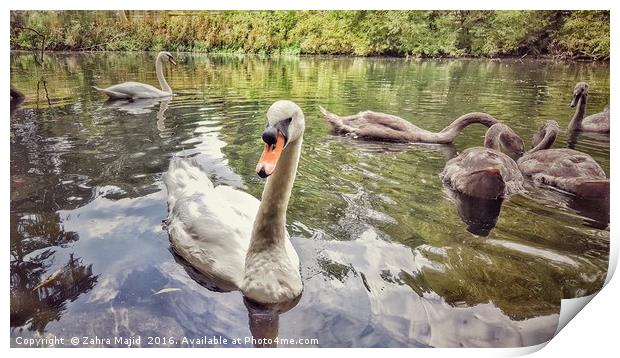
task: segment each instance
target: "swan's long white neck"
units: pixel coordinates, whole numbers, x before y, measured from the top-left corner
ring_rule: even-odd
[[[581,95],[578,101],[577,107],[569,125],[569,130],[577,129],[580,128],[581,124],[582,121],[585,116],[586,108],[586,104],[587,100],[585,95]]]
[[[159,54],[156,60],[156,72],[157,76],[160,86],[164,92],[171,93],[172,93],[172,90],[165,79],[163,73],[163,66],[164,54]]]
[[[286,213],[288,204],[296,174],[301,152],[302,138],[301,136],[296,140],[289,143],[283,151],[276,168],[274,172],[267,180],[262,194],[262,198],[257,215],[255,219],[248,253],[262,251],[273,247],[273,245],[284,247],[284,240],[286,240]]]

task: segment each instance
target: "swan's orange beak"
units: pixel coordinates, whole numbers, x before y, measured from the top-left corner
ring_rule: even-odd
[[[278,129],[276,143],[274,144],[266,144],[258,163],[256,167],[256,172],[261,178],[265,178],[272,174],[276,167],[278,161],[282,153],[285,143],[285,137]]]

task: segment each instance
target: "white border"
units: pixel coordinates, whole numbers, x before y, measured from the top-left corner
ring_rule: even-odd
[[[6,81],[4,86],[0,88],[0,95],[8,99],[9,37],[9,9],[215,9],[374,9],[378,8],[389,9],[545,9],[611,9],[612,49],[610,74],[614,76],[618,68],[617,50],[618,36],[618,2],[597,0],[582,1],[568,0],[557,2],[534,0],[491,2],[471,0],[465,3],[457,0],[436,0],[425,2],[407,2],[400,0],[382,0],[378,2],[367,0],[351,0],[336,2],[332,0],[300,1],[295,2],[274,0],[254,1],[231,0],[216,2],[198,2],[187,0],[164,1],[154,0],[131,3],[119,0],[107,0],[103,2],[65,1],[22,0],[18,2],[2,1],[3,22],[1,30],[3,34],[1,63]],[[531,347],[512,349],[421,349],[413,351],[409,349],[391,349],[390,355],[411,357],[411,354],[443,357],[457,355],[462,357],[513,356],[531,353],[545,347],[535,355],[539,357],[572,356],[602,354],[606,356],[617,349],[617,317],[619,317],[620,287],[618,279],[609,282],[617,265],[618,251],[618,237],[614,219],[618,209],[618,190],[612,185],[611,206],[611,240],[610,271],[607,278],[609,284],[593,298],[587,309],[578,315],[547,344]],[[249,352],[237,349],[199,350],[181,350],[178,354],[196,356],[213,355],[243,355],[250,354],[260,356],[333,354],[384,354],[380,351],[358,349],[343,351],[326,348],[319,349],[271,350],[253,350]],[[1,153],[4,165],[1,170],[3,185],[0,196],[5,209],[1,219],[4,225],[6,246],[9,240],[9,159],[10,147],[7,102],[2,102],[5,123],[1,128],[3,141]],[[0,338],[0,347],[12,356],[39,354],[50,356],[72,356],[83,355],[85,351],[78,349],[59,349],[40,351],[13,349],[9,351],[9,338]],[[89,349],[86,354],[96,356],[140,354],[159,355],[177,354],[176,350],[156,349],[133,351],[121,349]],[[0,285],[3,289],[1,323],[8,335],[9,317],[9,265],[5,262],[0,280]],[[562,310],[566,312],[582,307],[586,299],[578,299],[563,303]],[[611,103],[619,103],[618,85],[610,80]],[[616,146],[612,141],[610,154],[611,164],[616,162]],[[617,165],[612,164],[610,177],[617,178],[619,174]],[[612,138],[617,138],[619,125],[612,124]]]

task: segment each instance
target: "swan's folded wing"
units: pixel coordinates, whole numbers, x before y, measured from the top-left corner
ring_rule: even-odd
[[[176,204],[169,214],[169,227],[170,239],[176,252],[202,273],[219,281],[230,282],[237,288],[243,278],[245,258],[248,249],[254,218],[258,209],[259,201],[250,195],[226,186],[218,187],[177,199]]]
[[[605,111],[599,113],[593,114],[583,119],[582,124],[582,128],[587,131],[604,132],[610,132],[610,111]]]
[[[104,89],[94,86],[93,87],[93,88],[100,92],[105,94],[112,99],[131,99],[131,96],[125,93],[117,92],[108,89]]]
[[[180,199],[192,196],[213,189],[213,185],[205,172],[200,167],[193,158],[189,158],[173,157],[170,162],[168,171],[163,175],[163,180],[168,192],[168,207],[171,212],[175,208],[176,202]]]
[[[162,91],[157,88],[151,85],[141,83],[137,82],[126,82],[111,86],[105,89],[107,91],[126,94],[130,97],[140,97],[140,95],[156,93],[160,93]]]
[[[176,157],[171,160],[169,168],[163,178],[168,192],[168,205],[169,209],[168,228],[172,245],[175,251],[193,266],[208,277],[238,285],[243,277],[243,269],[253,224],[260,202],[249,194],[226,186],[214,187],[207,175],[192,158],[182,158]]]
[[[566,178],[579,178],[606,179],[605,173],[598,163],[590,156],[586,154],[572,149],[562,148],[554,149],[542,150],[526,155],[519,160],[519,168],[526,176],[533,176],[537,174],[543,174],[549,177]]]

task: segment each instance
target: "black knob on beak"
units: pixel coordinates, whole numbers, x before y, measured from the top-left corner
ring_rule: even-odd
[[[266,128],[262,135],[262,138],[265,143],[271,145],[275,145],[277,141],[277,128],[273,127],[270,127]]]
[[[268,175],[264,168],[261,168],[257,173],[260,178],[264,178],[263,179],[268,177]]]

